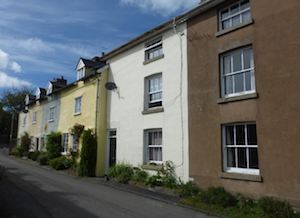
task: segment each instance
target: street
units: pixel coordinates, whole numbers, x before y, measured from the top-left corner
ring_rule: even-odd
[[[10,218],[14,217],[19,218],[48,218],[52,217],[63,218],[73,217],[71,218],[118,217],[173,217],[171,218],[182,217],[186,218],[190,217],[201,218],[209,217],[205,215],[193,210],[145,197],[125,191],[117,189],[84,179],[67,176],[58,172],[38,167],[38,166],[22,163],[22,161],[13,159],[0,151],[0,164],[6,168],[6,172],[4,177],[0,182],[0,218]]]

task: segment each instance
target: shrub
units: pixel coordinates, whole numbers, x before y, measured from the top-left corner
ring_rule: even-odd
[[[47,140],[46,147],[48,153],[48,157],[49,159],[53,159],[58,157],[61,156],[61,152],[62,148],[61,143],[61,133],[57,132],[53,132],[47,136]]]
[[[175,167],[172,161],[166,161],[163,165],[161,170],[158,171],[158,175],[161,176],[162,184],[164,186],[169,188],[173,188],[177,186],[177,181],[175,171]]]
[[[23,150],[19,144],[18,146],[17,146],[10,151],[10,155],[12,155],[18,157],[22,157],[23,154]]]
[[[259,205],[267,216],[267,217],[272,218],[289,218],[294,217],[293,210],[288,202],[276,200],[272,198],[268,197],[264,197],[259,200]]]
[[[211,187],[207,190],[202,192],[200,196],[200,198],[204,203],[217,205],[223,207],[227,207],[234,206],[237,204],[237,200],[234,196],[227,192],[225,190],[223,187]]]
[[[29,135],[26,131],[21,137],[20,148],[22,153],[21,157],[22,156],[26,153],[28,153],[31,143],[31,140]]]
[[[59,157],[52,159],[49,161],[49,165],[53,168],[57,170],[63,170],[68,169],[72,166],[73,162],[72,159],[70,159],[64,156],[60,156],[62,157]]]
[[[179,192],[180,196],[184,198],[188,197],[192,197],[196,196],[200,193],[200,189],[196,186],[197,185],[191,182],[187,182],[189,183],[181,184],[179,187]]]
[[[163,184],[161,175],[159,173],[156,175],[152,175],[154,176],[149,177],[146,183],[146,184],[151,186],[152,187],[158,186],[162,186]]]
[[[80,162],[78,168],[78,172],[79,176],[86,176],[91,177],[95,176],[96,165],[97,155],[97,142],[96,137],[93,133],[92,130],[86,130],[83,132],[82,139],[82,148],[80,154]]]
[[[236,196],[238,203],[238,207],[241,209],[248,209],[254,206],[254,200],[250,198],[246,197],[241,194],[237,194]]]
[[[132,178],[133,181],[137,182],[146,183],[146,182],[148,178],[148,173],[145,171],[138,168],[134,170],[134,174]]]
[[[132,178],[134,173],[133,169],[130,165],[124,164],[117,164],[109,169],[108,174],[109,177],[115,178],[117,182],[123,183],[125,184],[129,182]]]
[[[35,151],[33,152],[29,152],[28,154],[28,158],[34,161],[36,161],[40,153],[39,151]]]
[[[48,165],[49,160],[48,153],[46,152],[41,152],[38,157],[37,160],[38,161],[40,165]]]

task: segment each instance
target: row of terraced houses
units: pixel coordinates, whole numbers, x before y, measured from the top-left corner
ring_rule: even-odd
[[[81,58],[76,67],[77,78],[75,82],[69,83],[62,77],[49,82],[46,88],[38,88],[35,95],[26,97],[26,110],[19,115],[19,138],[24,132],[28,132],[32,139],[32,149],[43,150],[49,133],[58,131],[62,133],[62,154],[67,154],[72,151],[80,151],[80,139],[70,131],[75,124],[81,124],[87,129],[93,129],[98,139],[97,163],[96,176],[103,176],[111,165],[122,162],[141,167],[149,171],[155,171],[157,166],[166,161],[173,161],[177,176],[183,181],[193,181],[203,188],[211,186],[223,186],[229,191],[242,193],[252,196],[272,196],[287,200],[296,205],[300,205],[300,66],[300,2],[296,0],[205,0],[197,7],[149,31],[116,49],[89,60]]]

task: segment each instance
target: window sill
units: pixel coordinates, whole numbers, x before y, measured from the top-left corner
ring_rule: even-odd
[[[219,98],[217,101],[218,104],[225,104],[231,102],[240,101],[252,99],[255,99],[259,97],[258,93],[249,93],[251,94],[246,94],[237,96],[229,97]]]
[[[162,107],[156,107],[152,108],[148,108],[143,111],[142,112],[143,116],[144,115],[155,113],[164,112],[164,108]]]
[[[145,170],[157,171],[161,170],[163,166],[162,165],[146,164],[147,165],[142,165],[141,168]]]
[[[158,60],[164,58],[164,55],[161,55],[159,56],[149,60],[146,60],[142,63],[145,65],[146,65],[153,62]]]
[[[32,122],[32,125],[36,125],[36,122]]]
[[[54,119],[50,120],[48,120],[48,123],[50,123],[54,122]]]
[[[74,113],[73,116],[77,116],[81,115],[81,112],[77,113]]]
[[[261,182],[263,182],[263,178],[259,175],[244,174],[238,173],[233,173],[223,172],[221,173],[220,174],[220,178],[225,179],[239,180],[244,181]]]
[[[215,34],[216,37],[219,37],[226,34],[237,30],[250,25],[254,23],[254,20],[252,20],[246,23],[241,24],[237,26],[229,28],[230,29],[222,30],[220,31]]]

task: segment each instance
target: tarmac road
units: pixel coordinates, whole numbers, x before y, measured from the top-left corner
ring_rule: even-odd
[[[0,182],[0,218],[7,218],[72,218],[117,217],[133,217],[139,218],[154,217],[187,218],[191,217],[196,218],[206,218],[208,216],[191,209],[165,202],[111,187],[95,182],[91,182],[85,179],[76,178],[61,174],[55,171],[28,164],[10,157],[0,151],[0,164],[6,168],[5,176]]]

